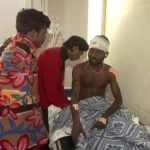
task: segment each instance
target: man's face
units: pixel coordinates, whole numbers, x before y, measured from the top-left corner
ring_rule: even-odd
[[[91,48],[88,53],[88,55],[89,61],[91,65],[98,65],[103,62],[104,59],[106,54],[104,51],[98,49],[92,48]]]
[[[69,50],[70,52],[69,53],[69,57],[71,61],[77,60],[80,59],[80,56],[83,55],[83,51],[79,51],[81,50],[77,47],[79,46],[76,46],[71,49],[73,50]]]
[[[46,38],[47,30],[47,28],[44,28],[38,32],[35,32],[35,33],[33,41],[38,47],[42,47],[40,46],[42,45]]]

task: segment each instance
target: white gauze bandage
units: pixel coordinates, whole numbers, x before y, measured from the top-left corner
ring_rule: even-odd
[[[108,52],[109,44],[110,44],[109,41],[108,41],[103,37],[99,35],[95,37],[90,41],[89,49],[94,48],[101,50],[105,52]]]

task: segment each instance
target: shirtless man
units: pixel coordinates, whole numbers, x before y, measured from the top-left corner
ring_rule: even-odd
[[[122,103],[122,98],[119,86],[118,87],[117,76],[115,72],[112,68],[112,67],[108,65],[103,62],[104,60],[108,55],[109,40],[104,36],[103,35],[99,35],[95,37],[94,38],[90,44],[90,48],[88,54],[88,61],[79,64],[74,67],[73,72],[73,77],[72,90],[73,90],[71,102],[72,102],[71,107],[73,121],[72,136],[74,142],[76,145],[78,138],[79,134],[81,133],[86,137],[84,130],[80,121],[79,114],[78,116],[79,105],[79,101],[90,97],[97,96],[105,97],[105,92],[106,88],[110,83],[111,90],[115,100],[114,101],[110,106],[97,120],[93,126],[92,129],[96,128],[98,129],[105,128],[108,122],[108,120],[109,116],[118,110]]]

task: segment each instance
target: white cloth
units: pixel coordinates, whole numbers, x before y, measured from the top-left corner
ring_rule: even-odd
[[[49,147],[52,147],[53,143],[59,139],[63,137],[69,136],[70,135],[66,134],[68,132],[66,128],[62,128],[58,130],[57,130],[53,133],[49,132],[49,138],[50,144],[49,142]],[[51,123],[55,120],[55,116],[57,118],[58,115],[59,117],[58,113],[61,112],[62,109],[59,107],[57,107],[53,105],[52,105],[48,107],[48,117],[49,127],[51,127]]]
[[[109,44],[110,44],[108,40],[107,40],[102,36],[99,35],[99,36],[94,37],[90,42],[89,48],[92,49],[90,48],[94,48],[104,51],[105,53],[108,52]]]

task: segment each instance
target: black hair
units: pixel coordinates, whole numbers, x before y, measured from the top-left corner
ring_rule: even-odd
[[[33,30],[36,30],[34,31],[38,32],[42,29],[44,28],[48,28],[49,27],[51,22],[47,16],[43,14],[44,13],[35,9],[23,9],[19,12],[18,13],[16,17],[16,28],[17,32],[19,32],[26,35],[29,32]]]
[[[68,40],[63,43],[63,46],[65,46],[71,49],[74,47],[72,46],[79,46],[79,50],[82,51],[87,51],[89,49],[89,45],[87,44],[86,40],[81,37],[77,36],[71,36]]]

